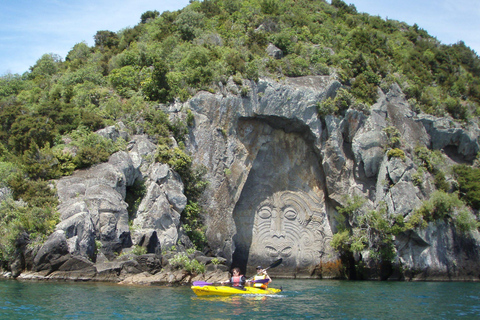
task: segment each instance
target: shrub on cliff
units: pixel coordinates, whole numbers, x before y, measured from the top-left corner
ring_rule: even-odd
[[[468,165],[458,165],[453,168],[453,170],[457,180],[461,198],[469,205],[476,210],[480,210],[480,169],[467,166]]]
[[[25,197],[29,204],[20,202],[16,202],[12,199],[8,199],[0,203],[0,234],[3,234],[0,238],[0,261],[9,261],[11,258],[16,248],[16,242],[21,233],[25,233],[30,241],[41,241],[45,240],[47,235],[54,231],[56,225],[59,221],[58,214],[56,210],[56,202],[53,194],[47,195],[48,192],[44,189],[44,195],[50,199],[36,199],[40,201],[36,201],[31,197],[36,197],[43,194],[38,190],[32,190],[28,188],[25,192],[29,194],[29,197]]]
[[[472,230],[477,229],[480,225],[475,216],[466,206],[464,202],[458,198],[458,193],[447,193],[443,191],[435,191],[428,200],[424,201],[421,207],[415,210],[410,221],[408,221],[408,225],[414,227],[418,226],[423,227],[427,225],[422,221],[429,222],[439,220],[450,221],[459,231],[466,232]]]
[[[394,236],[407,229],[403,216],[399,215],[387,215],[386,207],[382,206],[375,210],[368,210],[362,207],[366,200],[358,196],[351,197],[345,196],[344,205],[337,208],[339,216],[335,217],[338,223],[339,232],[333,235],[331,246],[342,255],[342,259],[348,264],[353,262],[348,257],[356,253],[360,253],[365,250],[369,250],[369,256],[379,269],[383,266],[392,265],[395,255]],[[351,264],[348,268],[354,268]]]
[[[197,274],[204,273],[205,271],[205,265],[199,262],[195,259],[190,259],[186,254],[182,252],[183,253],[177,253],[174,257],[169,259],[168,261],[171,266],[175,268],[179,268],[183,269],[189,273],[192,274]]]

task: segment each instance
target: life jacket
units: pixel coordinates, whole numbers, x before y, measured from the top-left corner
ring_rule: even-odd
[[[254,287],[266,289],[268,286],[268,284],[266,283],[254,283],[253,285]],[[254,277],[254,281],[258,280],[262,280],[267,278],[266,277],[265,275],[255,275]]]
[[[242,280],[243,276],[232,276],[231,279],[232,286],[236,286],[235,287],[239,286],[243,286]]]

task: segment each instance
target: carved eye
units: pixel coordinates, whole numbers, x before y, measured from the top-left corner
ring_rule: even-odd
[[[267,255],[269,255],[271,257],[276,257],[278,256],[278,252],[275,248],[270,246],[267,246],[265,247]]]
[[[284,217],[289,220],[295,220],[297,216],[297,212],[293,209],[291,208],[287,208],[285,209],[284,210]]]
[[[281,256],[284,257],[290,257],[292,255],[293,251],[292,247],[287,247],[283,249],[282,249],[280,253]]]
[[[269,207],[262,207],[258,212],[258,216],[263,219],[269,219],[271,216],[272,215],[271,210]]]

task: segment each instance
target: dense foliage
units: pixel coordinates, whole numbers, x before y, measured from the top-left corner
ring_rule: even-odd
[[[341,116],[350,106],[365,110],[377,99],[378,89],[386,90],[396,81],[416,110],[439,115],[449,114],[454,118],[463,121],[476,118],[480,101],[480,61],[477,55],[462,42],[444,46],[419,27],[358,12],[355,7],[340,0],[325,1],[297,0],[193,0],[186,8],[175,12],[148,11],[141,15],[139,25],[116,32],[101,30],[94,35],[95,44],[92,48],[83,42],[77,43],[63,60],[55,54],[45,54],[23,75],[6,74],[0,77],[0,169],[2,187],[10,187],[13,200],[24,200],[22,206],[5,204],[0,208],[2,233],[14,230],[12,239],[20,232],[48,232],[51,228],[40,225],[30,226],[23,217],[39,213],[44,222],[54,218],[54,202],[42,203],[39,199],[51,199],[51,189],[43,187],[47,180],[70,174],[75,170],[106,160],[111,153],[124,147],[122,143],[114,144],[93,134],[95,130],[121,121],[134,133],[147,133],[159,140],[157,160],[169,163],[183,175],[191,200],[183,218],[191,233],[198,231],[198,242],[202,241],[199,218],[200,210],[193,199],[203,187],[198,170],[191,167],[191,161],[182,148],[171,149],[167,138],[172,135],[180,139],[186,128],[182,122],[170,123],[168,116],[157,108],[158,102],[167,103],[176,99],[184,101],[200,90],[215,91],[231,77],[240,85],[243,78],[255,81],[262,76],[277,78],[310,75],[331,75],[338,78],[344,86],[337,96],[319,104],[319,115],[335,114]],[[460,181],[460,188],[474,188],[463,197],[471,206],[478,206],[475,187],[465,179]],[[283,57],[279,59],[269,56],[265,50],[270,43],[283,50]],[[389,157],[403,157],[402,151],[393,145]]]

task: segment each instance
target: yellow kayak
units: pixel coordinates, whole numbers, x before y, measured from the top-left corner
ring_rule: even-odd
[[[239,288],[228,286],[221,286],[211,285],[197,286],[193,285],[191,288],[197,296],[212,295],[222,295],[222,296],[238,294],[256,294],[263,295],[274,294],[278,293],[282,291],[281,289],[273,288],[269,288],[265,289],[254,287],[249,287]]]

